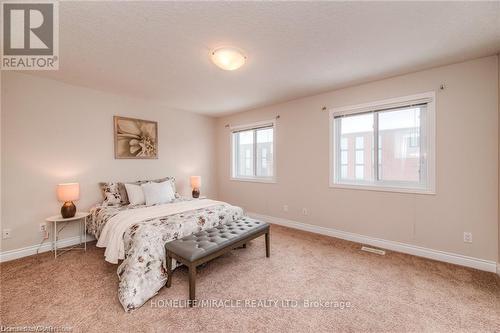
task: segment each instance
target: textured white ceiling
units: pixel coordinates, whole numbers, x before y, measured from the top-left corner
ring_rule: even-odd
[[[500,51],[500,2],[376,2],[159,2],[61,2],[60,7],[60,70],[32,73],[76,84],[112,92],[163,101],[168,107],[215,115],[236,112],[384,77],[391,76],[495,53]],[[247,65],[233,72],[222,71],[211,63],[208,56],[210,50],[223,45],[235,46],[245,51],[248,57]]]

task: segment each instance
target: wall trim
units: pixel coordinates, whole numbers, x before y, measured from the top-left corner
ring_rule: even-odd
[[[318,226],[290,220],[251,212],[247,212],[247,215],[253,218],[262,220],[269,223],[319,234],[377,247],[394,251],[445,262],[477,269],[500,274],[500,265],[497,267],[496,261],[491,261],[433,249],[418,246],[399,242],[381,239],[335,229]]]
[[[274,217],[247,211],[247,215],[253,218],[264,220],[266,222],[304,231],[320,234],[359,243],[375,246],[394,251],[459,265],[473,268],[485,271],[496,273],[500,276],[500,263],[443,251],[436,250],[408,244],[376,238],[329,228],[303,223],[282,218]],[[0,262],[5,262],[36,254],[38,245],[34,245],[26,247],[7,251],[0,252]],[[75,236],[59,240],[58,246],[62,248],[64,247],[77,245],[79,242],[79,236]],[[52,242],[48,242],[41,245],[38,253],[48,252],[52,250]],[[96,239],[93,236],[87,235],[87,243]]]
[[[4,262],[9,261],[20,258],[30,256],[36,254],[39,247],[40,246],[39,253],[47,252],[52,251],[52,241],[49,240],[41,245],[36,245],[35,245],[17,249],[5,251],[0,252],[0,262]],[[77,245],[80,241],[80,237],[78,236],[58,240],[58,249],[60,248]],[[87,243],[96,239],[92,236],[87,234]]]

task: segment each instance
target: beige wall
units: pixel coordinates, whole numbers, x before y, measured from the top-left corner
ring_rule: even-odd
[[[168,109],[159,104],[95,91],[29,75],[5,71],[2,75],[1,115],[2,157],[2,228],[11,228],[13,237],[1,242],[2,251],[39,244],[41,238],[38,232],[39,224],[46,217],[58,213],[60,206],[55,197],[55,185],[62,182],[79,182],[81,186],[81,199],[77,204],[78,209],[85,210],[101,199],[97,183],[101,181],[129,181],[173,175],[177,178],[180,192],[189,196],[189,175],[200,174],[203,178],[202,193],[216,197],[214,145],[214,119],[187,112]],[[115,160],[113,146],[113,114],[159,121],[159,160]],[[77,235],[75,227],[64,234],[63,238]]]
[[[500,219],[498,215],[500,177],[499,158],[499,85],[500,69],[498,57],[489,57],[348,88],[217,119],[169,109],[157,103],[104,93],[19,73],[2,72],[1,87],[1,208],[2,228],[12,228],[13,238],[1,241],[0,249],[4,251],[39,244],[38,224],[47,216],[56,214],[60,208],[53,191],[57,182],[80,181],[82,197],[77,207],[87,209],[101,198],[96,182],[110,180],[131,180],[169,175],[177,176],[180,192],[189,195],[188,177],[192,174],[202,174],[204,194],[243,206],[248,211],[357,233],[492,260],[500,258]],[[334,189],[328,188],[328,114],[320,110],[323,105],[330,107],[349,105],[434,90],[437,94],[437,196]],[[245,183],[229,180],[229,132],[224,126],[227,122],[235,125],[272,118],[279,113],[277,134],[278,184]],[[137,117],[159,121],[160,159],[146,161],[114,160],[113,155],[112,115]],[[473,244],[463,244],[463,231],[472,231]],[[62,237],[76,236],[75,228],[69,230]],[[441,82],[446,83],[446,91],[437,91]],[[302,207],[308,208],[309,216],[301,215]],[[289,212],[282,212],[283,204],[289,205]]]
[[[217,155],[218,191],[220,199],[242,206],[248,211],[341,230],[489,260],[496,260],[498,255],[498,70],[497,56],[484,58],[374,82],[254,110],[219,119],[217,123]],[[321,111],[321,106],[338,107],[436,90],[437,146],[437,195],[422,195],[329,188],[329,135],[328,112]],[[238,125],[272,118],[277,114],[281,115],[277,127],[277,184],[241,182],[229,180],[229,131],[224,124]],[[473,244],[463,243],[463,231],[473,232]],[[309,210],[309,216],[302,216],[302,207]],[[438,89],[441,83],[445,83],[446,88],[443,92]],[[289,212],[282,211],[285,204],[289,206]]]

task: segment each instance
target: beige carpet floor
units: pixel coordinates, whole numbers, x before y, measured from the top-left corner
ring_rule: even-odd
[[[8,326],[40,325],[56,327],[71,327],[73,332],[88,331],[103,332],[126,331],[143,332],[194,331],[265,331],[290,332],[319,331],[434,332],[500,332],[500,279],[494,274],[392,252],[384,256],[361,252],[359,244],[280,227],[273,225],[271,258],[265,258],[264,238],[253,240],[246,249],[238,249],[209,263],[198,271],[197,298],[208,300],[231,300],[234,307],[218,308],[188,308],[168,306],[168,300],[183,300],[188,296],[187,271],[182,267],[175,271],[171,290],[164,288],[149,302],[132,313],[125,313],[118,301],[116,266],[103,261],[103,250],[91,245],[87,252],[68,252],[55,261],[50,252],[1,264],[1,325]],[[243,307],[245,300],[278,300],[278,307]],[[306,306],[308,301],[320,301],[333,307],[314,308]]]

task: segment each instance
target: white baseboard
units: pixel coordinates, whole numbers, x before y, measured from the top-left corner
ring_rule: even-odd
[[[47,252],[52,250],[52,241],[46,239],[46,242],[41,245],[35,245],[18,249],[0,252],[0,262],[4,262],[36,254],[39,247],[38,253]],[[80,240],[79,236],[72,237],[58,240],[58,249],[69,246],[73,246],[79,244]],[[87,235],[87,242],[95,240],[94,236]]]
[[[268,216],[256,213],[247,212],[247,215],[253,218],[259,219],[269,223],[329,236],[363,244],[374,246],[381,248],[445,262],[473,268],[481,270],[500,274],[495,261],[491,261],[438,250],[431,249],[409,244],[386,240],[324,227],[312,225],[280,218]]]

